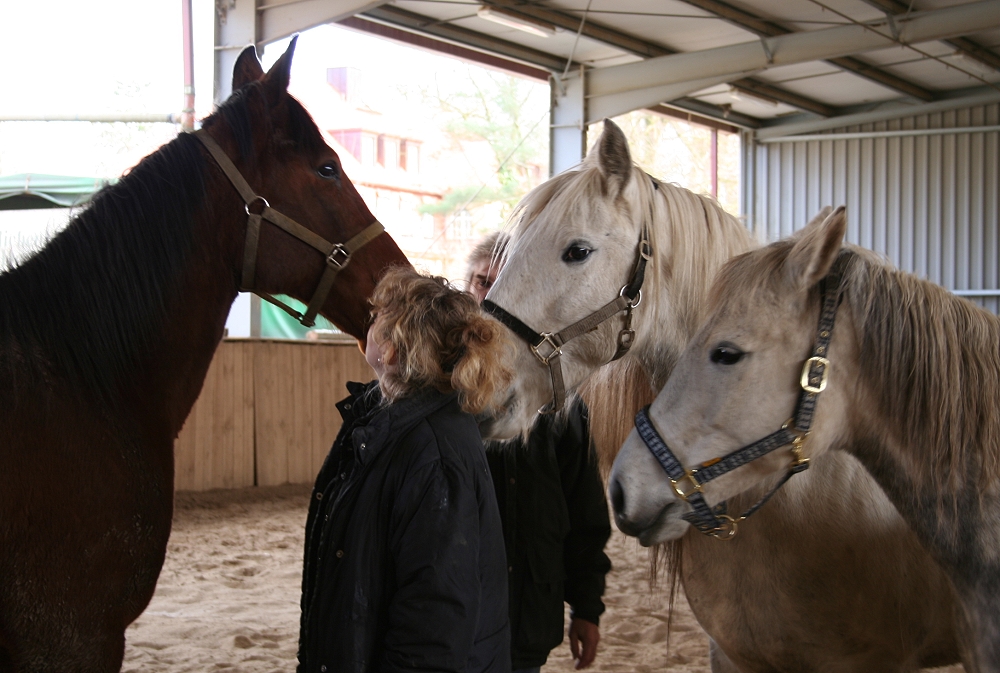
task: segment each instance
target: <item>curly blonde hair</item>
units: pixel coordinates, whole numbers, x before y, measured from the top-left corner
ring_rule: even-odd
[[[464,411],[475,414],[493,410],[502,400],[496,399],[514,377],[508,365],[513,345],[501,324],[484,314],[473,296],[450,286],[444,278],[424,275],[407,267],[394,267],[387,271],[375,289],[370,300],[375,321],[371,328],[385,360],[395,358],[395,367],[385,372],[379,381],[383,394],[390,402],[428,385],[445,392],[453,390],[459,392],[459,403]]]

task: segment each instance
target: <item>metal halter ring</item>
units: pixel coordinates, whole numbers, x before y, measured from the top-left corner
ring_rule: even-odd
[[[561,347],[556,344],[551,337],[555,336],[551,333],[543,333],[540,335],[543,339],[536,344],[531,346],[531,350],[536,357],[542,364],[547,366],[551,358],[561,354]],[[543,356],[538,350],[542,345],[547,343],[553,350],[547,355]]]
[[[737,519],[725,514],[718,514],[717,517],[722,521],[723,525],[711,532],[710,535],[721,541],[727,541],[732,539],[736,535],[738,528],[738,523],[746,517],[741,517]]]
[[[341,269],[347,265],[350,260],[350,253],[343,244],[338,243],[334,245],[330,252],[326,258],[326,263],[331,266]],[[340,255],[340,260],[336,257]]]
[[[635,309],[641,302],[642,297],[640,289],[634,299],[630,300],[629,308]],[[619,295],[621,297],[626,297],[625,292],[629,286],[626,285],[621,288]]]
[[[256,195],[253,200],[245,204],[245,209],[247,216],[251,215],[250,209],[250,205],[259,201],[263,203],[264,207],[261,211],[262,214],[264,210],[271,207],[268,202],[263,196]]]

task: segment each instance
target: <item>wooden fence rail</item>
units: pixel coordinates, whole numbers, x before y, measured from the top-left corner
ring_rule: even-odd
[[[288,483],[312,483],[342,423],[334,403],[346,396],[346,381],[369,381],[375,377],[355,342],[224,339],[216,353],[200,395],[175,443],[176,490],[202,490]]]

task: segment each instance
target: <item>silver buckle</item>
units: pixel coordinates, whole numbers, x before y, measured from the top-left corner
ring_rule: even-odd
[[[350,253],[343,244],[337,243],[333,248],[326,258],[326,262],[329,266],[341,269],[347,265],[350,259]]]
[[[542,340],[539,343],[531,346],[531,350],[538,360],[544,365],[548,366],[550,359],[561,354],[561,347],[556,344],[552,338],[554,335],[551,333],[541,333]],[[538,349],[547,343],[551,350],[547,355],[542,355]]]

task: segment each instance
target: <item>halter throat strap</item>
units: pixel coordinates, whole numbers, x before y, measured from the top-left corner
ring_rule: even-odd
[[[809,460],[802,453],[803,445],[810,432],[818,396],[826,387],[831,365],[827,357],[835,319],[842,295],[841,284],[849,253],[841,253],[830,272],[821,282],[822,301],[820,319],[811,355],[803,364],[800,380],[800,391],[794,415],[778,430],[719,459],[710,460],[693,469],[686,470],[651,423],[648,405],[637,413],[635,424],[638,434],[665,471],[678,497],[687,502],[693,509],[682,517],[704,534],[726,540],[736,535],[738,524],[760,509],[792,476],[808,468]],[[760,500],[736,518],[727,515],[725,501],[712,509],[705,500],[702,485],[784,446],[792,446],[793,462],[788,471]]]
[[[316,317],[328,297],[338,273],[347,266],[353,253],[385,232],[383,225],[376,220],[345,243],[331,243],[314,232],[271,207],[264,197],[257,195],[222,148],[205,130],[199,130],[192,133],[205,147],[244,201],[244,207],[248,217],[244,248],[240,290],[256,293],[263,299],[277,306],[292,316],[306,327],[314,326]],[[271,295],[254,289],[255,271],[258,249],[261,220],[270,222],[325,255],[325,268],[304,314],[298,311]]]
[[[641,289],[644,279],[646,264],[652,258],[647,230],[643,225],[638,246],[637,260],[629,281],[620,291],[618,296],[595,311],[558,332],[552,333],[538,333],[512,314],[489,299],[482,301],[483,309],[514,332],[517,336],[527,343],[535,357],[549,370],[553,393],[552,403],[541,409],[539,413],[556,413],[565,405],[566,394],[561,365],[562,347],[571,340],[594,329],[607,320],[624,311],[626,315],[625,326],[619,333],[616,353],[611,360],[616,360],[626,354],[634,341],[634,331],[631,327],[632,311],[641,302]]]

